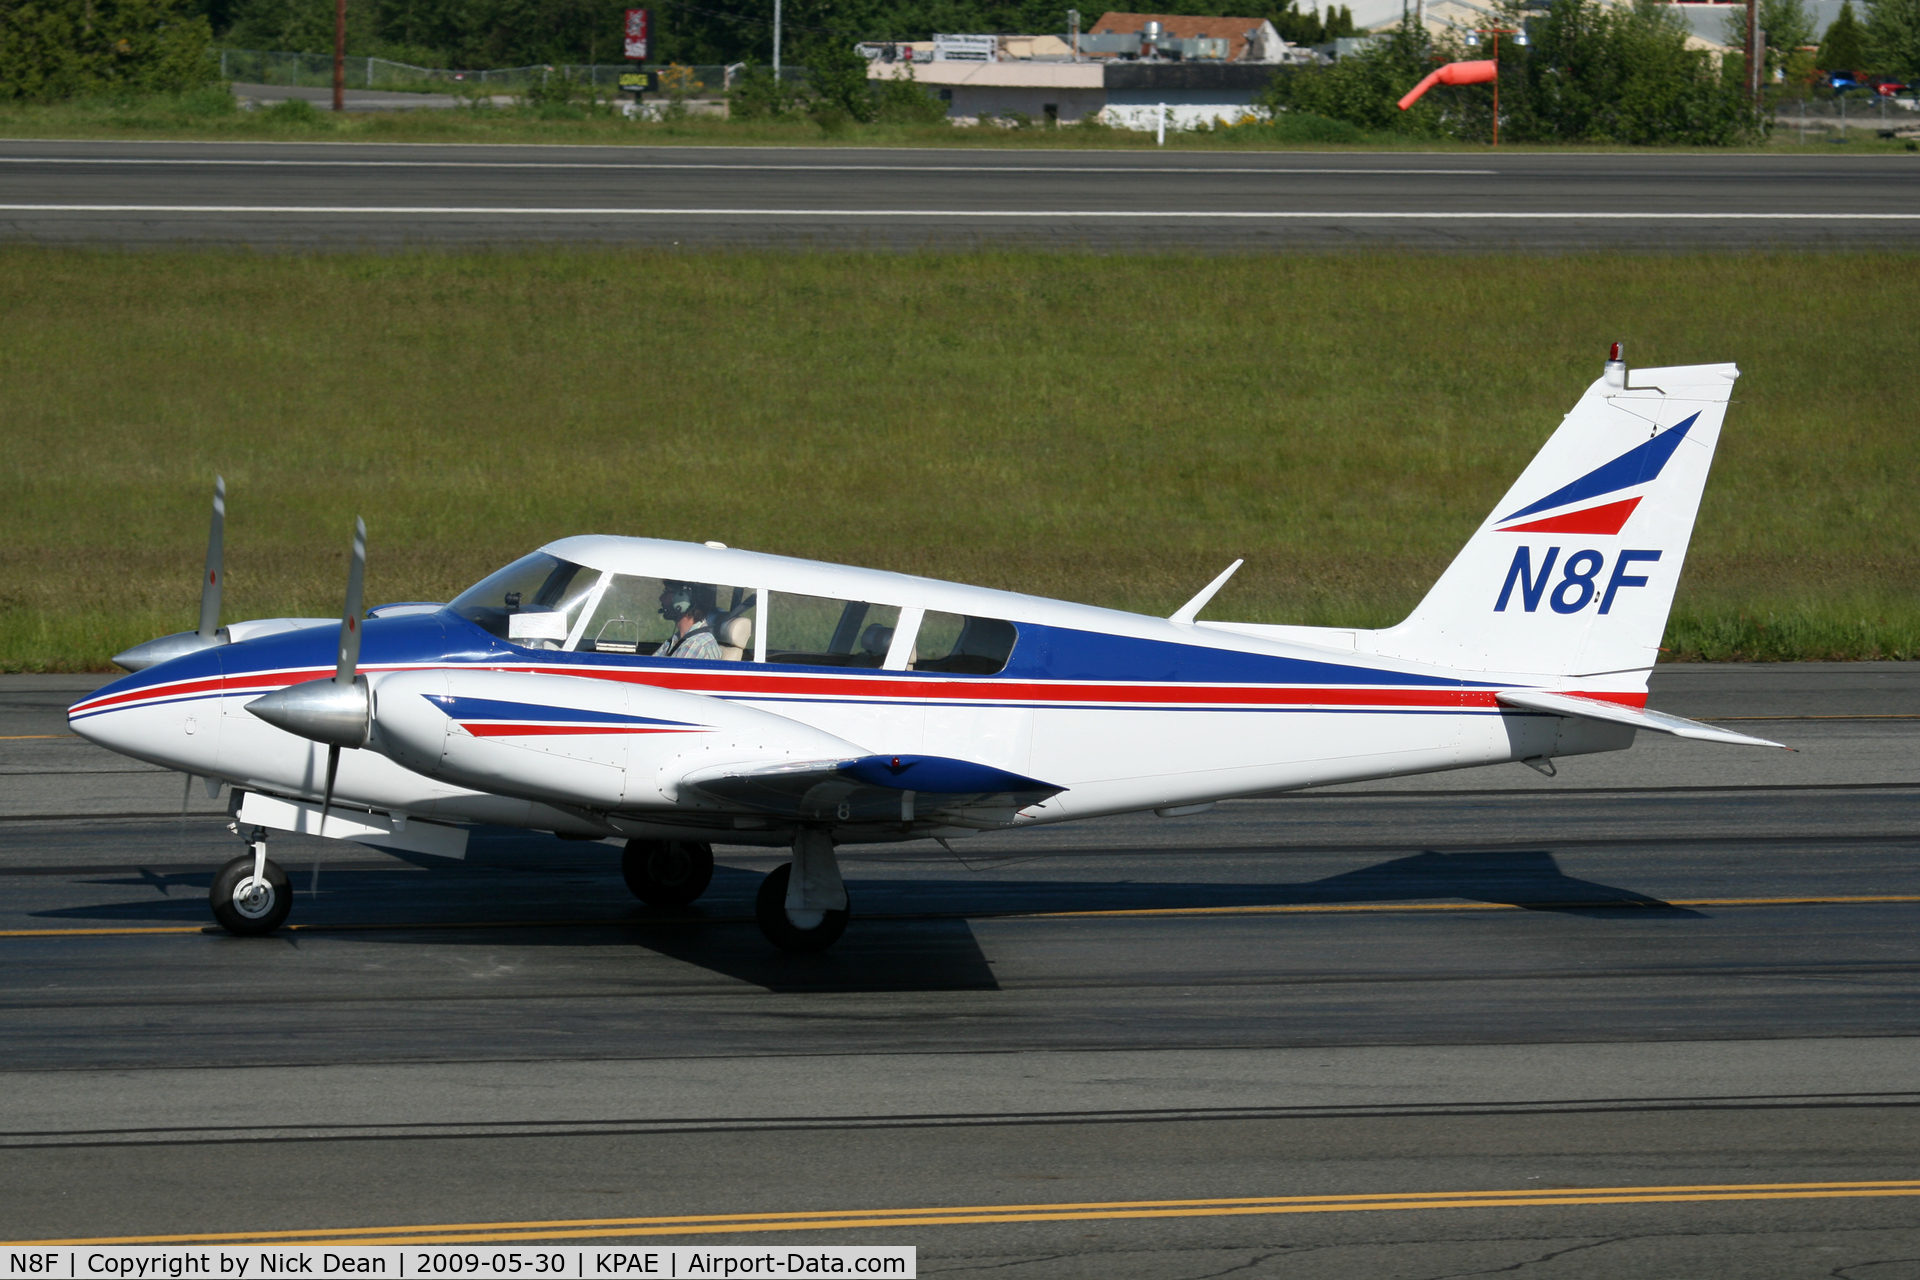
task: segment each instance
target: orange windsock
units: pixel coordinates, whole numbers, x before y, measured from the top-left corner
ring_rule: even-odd
[[[1497,62],[1490,60],[1447,63],[1431,73],[1398,101],[1400,110],[1406,110],[1436,84],[1461,85],[1490,82],[1498,78]]]

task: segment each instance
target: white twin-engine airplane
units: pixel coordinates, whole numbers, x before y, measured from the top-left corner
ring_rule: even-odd
[[[218,627],[223,500],[217,495],[200,630],[148,642],[116,659],[135,671],[70,708],[74,730],[108,749],[232,787],[233,829],[251,845],[214,878],[212,912],[233,933],[268,933],[290,910],[288,878],[265,854],[269,830],[301,832],[450,857],[464,853],[467,823],[501,824],[583,839],[625,838],[624,878],[644,902],[684,906],[708,887],[714,842],[790,847],[794,858],[764,879],[756,912],[768,940],[791,951],[829,947],[850,917],[835,846],[968,834],[1129,812],[1194,813],[1226,798],[1518,760],[1551,775],[1554,757],[1627,749],[1640,729],[1729,744],[1780,745],[1646,709],[1646,690],[1737,369],[1731,363],[1628,371],[1617,345],[1597,380],[1414,612],[1395,628],[1373,631],[1196,620],[1239,561],[1169,619],[725,547],[616,536],[566,537],[498,571],[445,605],[400,604],[360,614],[365,528],[357,525],[344,620],[283,619]]]

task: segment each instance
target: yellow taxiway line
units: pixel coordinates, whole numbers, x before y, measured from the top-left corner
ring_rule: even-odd
[[[1084,911],[1018,913],[1029,918],[1061,918],[1203,915],[1337,914],[1388,912],[1469,911],[1515,911],[1560,909],[1767,906],[1796,905],[1840,905],[1882,903],[1920,903],[1920,895],[1863,895],[1855,896],[1800,896],[1769,898],[1552,900],[1529,903],[1353,904],[1317,904],[1108,909]]]
[[[1104,1202],[583,1219],[274,1231],[0,1241],[3,1247],[97,1246],[162,1244],[393,1245],[514,1242],[813,1230],[1105,1220],[1508,1207],[1682,1203],[1920,1196],[1920,1180],[1613,1187]]]
[[[1264,905],[1204,907],[1124,908],[1081,911],[1027,912],[929,913],[927,917],[992,920],[1313,914],[1359,914],[1413,912],[1500,912],[1616,908],[1621,909],[1913,904],[1920,903],[1920,895],[1856,895],[1638,900],[1553,900],[1531,903],[1427,903]],[[752,923],[751,916],[610,918],[509,921],[475,921],[377,922],[281,925],[277,933],[320,933],[449,929],[487,930],[492,929],[678,926]],[[0,930],[0,939],[108,936],[220,934],[215,926],[185,926]],[[914,915],[882,914],[865,919],[915,919]]]

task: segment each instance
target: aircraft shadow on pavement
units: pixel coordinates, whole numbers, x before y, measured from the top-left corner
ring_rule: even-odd
[[[471,946],[482,932],[491,948],[640,948],[775,992],[992,990],[998,985],[968,923],[963,919],[864,920],[826,955],[794,955],[772,950],[750,918],[763,873],[717,865],[712,886],[697,905],[681,909],[650,907],[634,900],[619,879],[617,856],[594,868],[572,858],[544,865],[510,855],[460,862],[401,854],[391,865],[322,866],[318,894],[309,894],[309,868],[286,866],[295,893],[291,923],[316,929],[284,934],[295,942],[327,937],[378,945]],[[32,912],[41,927],[61,921],[141,927],[212,924],[205,897],[214,872],[165,873],[141,866],[130,872],[86,873],[73,885],[108,887],[135,894],[123,900]],[[580,891],[570,897],[556,891],[564,885]]]
[[[866,877],[858,865],[848,867],[857,926],[827,955],[788,955],[770,950],[750,920],[762,872],[720,865],[701,903],[678,910],[635,903],[619,879],[617,850],[607,845],[562,846],[518,835],[475,840],[463,862],[402,853],[385,863],[321,864],[318,895],[293,848],[282,848],[295,892],[294,923],[352,930],[330,935],[409,945],[470,945],[476,929],[486,928],[491,945],[526,947],[639,947],[773,991],[978,990],[998,987],[966,916],[1240,907],[1374,905],[1462,900],[1597,918],[1703,918],[1645,893],[1566,875],[1551,851],[1422,852],[1300,883],[1232,883],[1043,879],[1002,870],[964,876]],[[85,873],[73,882],[122,890],[121,900],[32,912],[36,920],[142,925],[209,923],[204,896],[212,871],[161,873],[142,867],[133,872]]]

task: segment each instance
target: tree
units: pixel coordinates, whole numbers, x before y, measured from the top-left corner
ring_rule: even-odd
[[[877,113],[877,106],[868,77],[868,62],[844,40],[830,36],[814,40],[807,56],[807,82],[827,109],[839,111],[861,124],[871,122]]]
[[[1862,70],[1867,64],[1867,53],[1865,31],[1858,22],[1850,0],[1844,0],[1839,13],[1828,27],[1816,58],[1816,65],[1820,70],[1850,72]]]
[[[1294,45],[1311,46],[1359,34],[1349,7],[1343,6],[1305,12],[1300,9],[1298,0],[1291,0],[1285,9],[1269,9],[1265,15],[1283,39]],[[1184,12],[1193,12],[1190,5]]]
[[[1920,0],[1867,0],[1868,14],[1865,30],[1868,59],[1875,69],[1906,79],[1920,78]]]
[[[1759,0],[1759,26],[1766,43],[1765,70],[1770,77],[1775,70],[1787,70],[1797,50],[1814,42],[1814,19],[1802,0]],[[1726,36],[1728,45],[1744,55],[1747,45],[1747,11],[1744,4],[1733,4],[1727,17]]]
[[[1405,113],[1397,109],[1397,100],[1429,71],[1436,57],[1433,41],[1425,28],[1410,16],[1372,47],[1327,66],[1280,71],[1265,92],[1263,103],[1273,112],[1302,112],[1347,122],[1368,130],[1432,136],[1450,132],[1448,116],[1450,101],[1431,94]]]
[[[0,27],[0,97],[44,101],[111,92],[182,92],[206,85],[215,78],[216,67],[208,55],[212,34],[205,18],[188,14],[182,0],[27,0],[11,7]]]
[[[1529,42],[1522,56],[1504,54],[1501,81],[1505,130],[1517,140],[1562,141],[1586,140],[1633,144],[1729,145],[1760,133],[1763,123],[1740,87],[1725,82],[1706,52],[1687,49],[1688,27],[1668,6],[1641,0],[1633,6],[1607,7],[1595,0],[1556,0],[1549,12],[1528,22]]]
[[[1727,145],[1757,134],[1763,124],[1739,87],[1725,83],[1706,53],[1687,49],[1688,28],[1667,6],[1643,1],[1633,7],[1605,5],[1601,0],[1557,0],[1543,16],[1511,7],[1501,14],[1502,25],[1526,29],[1529,43],[1502,42],[1500,64],[1502,133],[1519,140]],[[1435,88],[1405,113],[1396,101],[1438,63],[1459,59],[1464,49],[1434,45],[1423,29],[1409,18],[1382,45],[1332,66],[1277,76],[1267,102],[1276,111],[1306,111],[1370,129],[1445,135],[1481,142],[1491,134],[1491,85]]]

